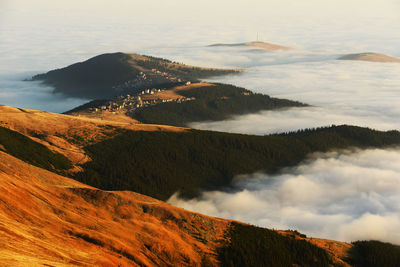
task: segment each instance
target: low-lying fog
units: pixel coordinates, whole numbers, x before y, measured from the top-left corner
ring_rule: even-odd
[[[61,113],[71,109],[89,101],[88,99],[68,98],[60,94],[52,94],[53,88],[48,86],[44,86],[39,82],[24,81],[24,79],[33,75],[30,71],[25,73],[17,74],[0,74],[0,104],[4,104],[10,106],[38,110],[42,110]]]
[[[331,153],[315,155],[307,161],[294,168],[284,169],[280,175],[267,175],[259,173],[237,177],[234,184],[235,190],[230,192],[216,191],[204,192],[200,198],[187,201],[181,199],[175,195],[169,199],[169,203],[190,210],[213,216],[228,218],[266,227],[278,229],[296,229],[308,235],[325,238],[348,241],[371,239],[383,240],[400,244],[400,194],[400,149],[387,150],[376,149],[349,153]]]
[[[276,97],[292,99],[313,105],[313,107],[261,112],[257,114],[238,116],[222,122],[212,122],[192,123],[192,127],[204,129],[255,134],[263,134],[309,127],[328,126],[332,124],[348,124],[371,127],[383,130],[400,129],[400,64],[363,62],[353,61],[328,60],[317,62],[306,62],[276,65],[269,65],[251,68],[243,74],[235,76],[223,77],[212,79],[216,81],[230,83],[248,88],[260,93],[264,93]]]

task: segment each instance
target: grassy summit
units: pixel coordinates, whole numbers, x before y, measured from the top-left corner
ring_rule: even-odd
[[[195,80],[207,77],[238,72],[235,70],[230,70],[196,67],[173,62],[165,59],[135,54],[120,53],[101,54],[82,62],[73,64],[67,67],[50,71],[46,73],[34,76],[31,80],[38,80],[54,87],[54,92],[59,92],[70,96],[79,97],[85,97],[94,99],[109,98],[121,93],[133,91],[148,87],[167,87],[182,83],[187,80]]]

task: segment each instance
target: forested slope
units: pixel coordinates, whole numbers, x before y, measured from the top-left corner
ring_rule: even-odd
[[[164,200],[168,199],[172,194],[178,191],[185,197],[194,197],[198,195],[200,189],[214,189],[229,186],[234,176],[261,171],[272,173],[277,171],[284,167],[292,166],[305,159],[311,153],[354,147],[358,148],[383,147],[400,144],[400,133],[396,131],[381,132],[365,128],[344,125],[324,128],[314,129],[279,135],[257,136],[193,130],[181,133],[161,132],[125,131],[113,138],[85,147],[86,151],[92,160],[82,165],[83,171],[77,174],[75,178],[90,185],[107,190],[130,190]]]
[[[280,108],[297,107],[303,107],[308,105],[298,102],[285,99],[273,98],[267,95],[259,94],[254,93],[246,89],[226,84],[219,84],[217,83],[212,86],[206,86],[183,91],[179,91],[179,94],[185,97],[194,98],[194,100],[181,103],[173,102],[164,103],[136,110],[131,116],[136,119],[144,123],[148,123],[163,124],[177,126],[187,126],[189,122],[210,121],[215,121],[227,119],[233,115],[239,115],[253,113],[265,110],[271,110]]]

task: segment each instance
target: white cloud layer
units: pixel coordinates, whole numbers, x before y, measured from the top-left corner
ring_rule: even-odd
[[[400,205],[400,150],[388,150],[375,149],[363,151],[340,153],[333,152],[325,154],[315,155],[307,161],[297,167],[283,170],[280,175],[268,175],[260,173],[236,177],[233,191],[216,191],[204,192],[200,198],[186,201],[179,198],[176,194],[169,199],[168,203],[190,210],[210,215],[242,221],[260,226],[278,229],[296,229],[312,236],[347,241],[377,239],[400,244]]]
[[[71,109],[89,101],[88,99],[69,98],[59,94],[52,94],[53,88],[45,86],[38,82],[22,81],[33,74],[29,72],[14,75],[8,74],[9,75],[0,74],[0,105],[5,104],[9,106],[26,108],[29,109],[51,111],[61,113]]]
[[[283,0],[189,1],[180,0],[164,1],[139,1],[117,0],[112,2],[103,0],[74,1],[26,0],[6,0],[0,2],[0,79],[9,84],[13,80],[6,76],[20,73],[33,74],[68,65],[102,53],[121,51],[142,53],[164,57],[195,65],[222,67],[250,67],[289,63],[307,61],[318,61],[331,59],[339,54],[368,51],[376,51],[400,57],[398,28],[400,24],[399,5],[395,0],[323,0],[300,1]],[[272,54],[230,49],[210,49],[203,46],[213,43],[221,42],[225,43],[251,41],[256,38],[257,32],[263,41],[287,45],[297,48],[294,52]],[[60,111],[52,105],[52,101],[39,102],[25,94],[17,92],[21,87],[19,83],[10,86],[0,85],[0,104],[6,104],[37,108],[49,111]],[[264,78],[257,82],[267,89],[282,88],[265,82],[271,70],[263,72]],[[291,77],[284,71],[285,82],[300,85],[299,78],[294,72]],[[326,75],[322,67],[321,72],[314,74],[317,82]],[[7,97],[10,93],[17,94],[21,102],[16,104],[15,99]],[[48,95],[48,99],[54,99],[57,103],[57,96]],[[299,64],[299,68],[309,69],[307,65]],[[297,95],[289,95],[290,99],[297,99]],[[254,80],[249,79],[249,84],[255,84]],[[82,102],[75,99],[71,103]],[[235,79],[226,81],[236,83]],[[35,91],[44,91],[42,87]],[[303,94],[309,89],[303,88]]]
[[[328,126],[334,124],[350,124],[375,128],[383,130],[400,129],[400,75],[400,64],[326,60],[318,62],[300,62],[292,64],[270,65],[264,62],[264,66],[251,68],[245,73],[241,75],[216,78],[212,81],[230,83],[248,88],[260,93],[264,93],[276,97],[292,99],[313,105],[315,107],[272,111],[266,111],[255,114],[240,116],[221,122],[210,122],[194,123],[190,126],[195,128],[254,134],[264,134],[309,127]]]

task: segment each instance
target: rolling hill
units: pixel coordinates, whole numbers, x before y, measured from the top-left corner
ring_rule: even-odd
[[[111,98],[117,95],[128,92],[132,93],[145,88],[162,87],[169,87],[181,84],[189,80],[194,81],[206,77],[236,73],[240,70],[231,70],[195,67],[174,62],[165,59],[135,54],[121,53],[110,53],[96,56],[83,62],[73,64],[64,68],[54,70],[31,77],[35,81],[41,81],[46,84],[54,87],[54,93],[62,93],[68,96],[96,99]]]
[[[400,59],[392,57],[387,55],[376,53],[369,52],[367,53],[362,53],[345,55],[341,57],[338,58],[338,60],[357,60],[361,61],[380,62],[385,62],[396,63],[400,63]]]

